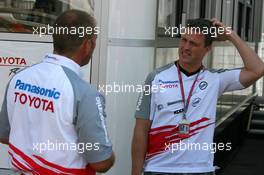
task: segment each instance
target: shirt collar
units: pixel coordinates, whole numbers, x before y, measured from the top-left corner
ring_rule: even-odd
[[[75,62],[69,58],[67,58],[67,57],[55,54],[48,54],[44,57],[43,62],[46,62],[60,65],[68,68],[75,72],[78,76],[82,77],[81,67]]]

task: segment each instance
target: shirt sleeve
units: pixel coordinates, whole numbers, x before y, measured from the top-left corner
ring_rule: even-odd
[[[108,131],[107,133],[105,118],[106,118],[105,107],[105,99],[100,93],[92,95],[87,95],[82,98],[77,107],[78,113],[76,124],[76,128],[78,140],[78,143],[89,145],[93,145],[92,149],[84,148],[84,156],[88,163],[94,163],[106,160],[112,155],[112,144],[109,138]]]
[[[218,76],[219,74],[219,96],[223,94],[224,92],[228,92],[231,91],[244,89],[245,87],[241,84],[239,79],[240,75],[241,69],[234,69],[230,70],[227,70],[219,71]]]
[[[154,95],[152,92],[152,83],[154,79],[154,74],[152,73],[148,75],[145,81],[144,87],[144,91],[139,94],[141,95],[139,95],[136,107],[135,118],[138,118],[151,120],[152,117],[151,116],[153,115],[155,107],[154,99]]]
[[[9,118],[8,120],[7,104],[7,91],[9,84],[8,85],[5,92],[4,99],[1,110],[0,115],[0,138],[3,139],[9,139],[10,127]]]

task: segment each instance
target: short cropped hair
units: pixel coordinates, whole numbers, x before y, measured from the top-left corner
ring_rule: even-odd
[[[204,30],[202,29],[205,28],[205,27],[209,29],[212,27],[213,27],[213,23],[210,20],[202,18],[197,18],[199,19],[188,19],[186,23],[186,27],[191,27],[200,28],[200,30]],[[208,34],[204,34],[205,38],[205,43],[204,41],[205,47],[207,46],[210,46],[214,40],[214,39],[210,33],[209,31]]]
[[[89,27],[90,28],[94,29],[96,25],[96,21],[94,17],[83,11],[77,10],[68,10],[63,13],[59,16],[58,17],[54,23],[53,27],[59,29],[65,28],[70,29],[71,29],[75,28],[77,32],[75,33],[71,33],[53,32],[53,42],[54,50],[59,52],[60,53],[70,53],[74,52],[81,46],[82,42],[86,39],[91,39],[94,34],[94,33],[89,34],[85,33],[83,37],[80,37],[80,36],[77,29],[79,28],[83,28],[85,29]]]

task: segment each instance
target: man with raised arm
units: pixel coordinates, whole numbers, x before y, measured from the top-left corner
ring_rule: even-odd
[[[247,88],[264,75],[264,64],[256,53],[246,45],[236,33],[217,20],[195,19],[187,21],[187,32],[181,36],[179,48],[179,56],[178,60],[154,71],[148,75],[144,85],[154,86],[160,86],[160,91],[153,92],[149,95],[142,93],[139,97],[135,115],[136,122],[132,144],[132,175],[140,175],[143,171],[145,175],[213,175],[215,170],[213,164],[214,155],[210,149],[204,149],[201,147],[207,143],[207,148],[213,143],[213,139],[215,126],[217,99],[225,92]],[[211,33],[202,33],[196,32],[207,28],[207,31],[213,27],[217,29],[222,28],[222,33],[217,36],[216,40],[225,41],[230,41],[237,49],[244,63],[244,68],[240,69],[225,70],[212,72],[206,69],[202,64],[204,57],[212,48],[212,43],[214,39]],[[195,143],[197,149],[200,145],[200,150],[192,148]]]

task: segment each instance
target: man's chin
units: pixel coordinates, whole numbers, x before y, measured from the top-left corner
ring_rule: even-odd
[[[183,57],[179,60],[183,63],[188,64],[192,63],[192,59],[191,58]]]

